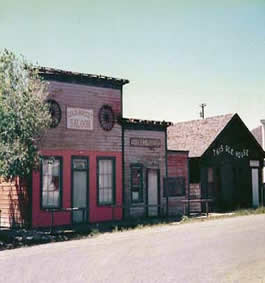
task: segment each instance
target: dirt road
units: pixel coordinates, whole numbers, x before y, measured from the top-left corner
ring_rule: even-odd
[[[78,240],[70,242],[58,243],[0,252],[0,282],[35,282],[116,282],[223,282],[265,282],[265,215],[255,215],[215,220],[179,225],[170,225],[102,235],[92,239]]]

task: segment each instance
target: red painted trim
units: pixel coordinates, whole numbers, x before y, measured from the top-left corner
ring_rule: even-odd
[[[97,206],[96,165],[96,158],[101,156],[108,157],[115,157],[116,161],[116,205],[122,205],[122,152],[96,152],[81,150],[83,151],[71,150],[42,150],[40,155],[47,156],[61,156],[63,160],[63,191],[62,208],[71,208],[71,156],[84,156],[89,158],[89,222],[93,223],[94,222],[107,221],[112,220],[112,212],[114,212],[115,220],[120,220],[122,217],[122,208],[115,208],[114,210],[110,207]],[[40,172],[34,170],[32,184],[33,182],[32,201],[32,227],[43,227],[51,225],[51,213],[41,210],[40,205]],[[71,212],[56,212],[54,218],[54,225],[67,225],[71,224]]]

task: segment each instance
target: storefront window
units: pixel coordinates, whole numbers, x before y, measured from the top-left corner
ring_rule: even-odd
[[[143,167],[140,165],[132,165],[131,168],[131,198],[132,202],[142,202],[143,200]]]
[[[115,176],[114,172],[115,168],[115,159],[113,158],[98,158],[97,163],[97,177],[98,199],[98,204],[101,205],[110,205],[115,203]]]
[[[62,188],[61,173],[62,162],[61,158],[55,157],[45,157],[42,161],[42,172],[41,177],[42,175],[41,184],[41,200],[42,208],[59,208],[61,204],[61,186]]]

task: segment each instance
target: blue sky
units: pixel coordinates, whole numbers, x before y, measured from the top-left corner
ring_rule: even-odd
[[[27,1],[1,0],[0,17],[0,49],[6,48],[23,55],[32,62],[47,66],[82,72],[100,74],[129,79],[130,83],[124,87],[124,115],[130,117],[159,120],[180,121],[199,118],[199,104],[206,103],[206,117],[216,115],[237,112],[250,129],[259,125],[259,120],[265,118],[265,0],[243,0],[201,1],[197,0],[131,1],[94,1],[66,0]]]

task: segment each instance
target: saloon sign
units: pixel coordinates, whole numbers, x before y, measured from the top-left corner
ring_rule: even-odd
[[[68,107],[67,108],[67,127],[68,129],[85,130],[93,130],[93,110],[89,109],[74,108]]]

